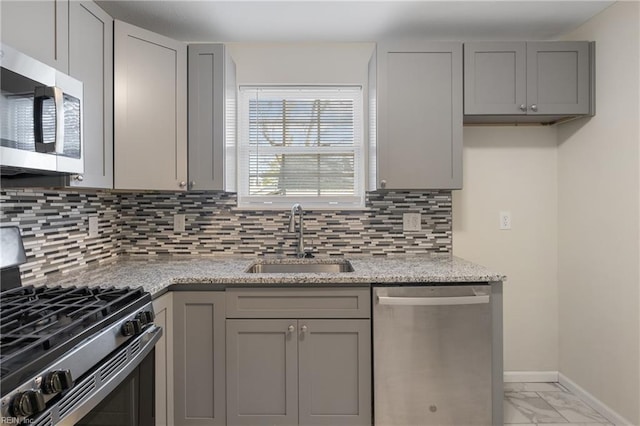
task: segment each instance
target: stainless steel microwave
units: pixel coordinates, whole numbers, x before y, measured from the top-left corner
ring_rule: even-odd
[[[84,172],[83,125],[83,86],[81,82],[6,45],[0,43],[0,63],[1,67],[0,84],[0,172],[3,176],[24,174],[41,174],[45,175],[78,174]]]

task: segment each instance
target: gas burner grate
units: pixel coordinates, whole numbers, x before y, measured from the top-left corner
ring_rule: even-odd
[[[43,358],[51,357],[88,337],[105,326],[118,320],[142,300],[150,297],[140,288],[40,287],[27,286],[4,291],[0,295],[0,365],[2,365],[1,377],[3,386],[8,376],[15,376],[14,371],[26,368],[30,370],[32,364]]]

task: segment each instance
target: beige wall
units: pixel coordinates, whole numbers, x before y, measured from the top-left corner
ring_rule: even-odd
[[[237,80],[238,85],[249,84],[347,84],[362,85],[365,90],[368,78],[368,63],[374,48],[374,43],[228,43],[228,49],[236,64]]]
[[[463,174],[463,190],[453,192],[453,244],[454,254],[487,266],[508,276],[504,289],[504,355],[505,371],[558,371],[557,241],[557,156],[555,127],[466,127],[464,129]],[[499,212],[503,210],[511,211],[512,230],[499,230]]]
[[[558,127],[559,257],[559,370],[564,375],[634,424],[640,424],[640,249],[640,179],[639,84],[640,4],[636,2],[619,2],[610,7],[565,38],[595,40],[597,61],[596,80],[597,115],[587,122],[575,121]]]

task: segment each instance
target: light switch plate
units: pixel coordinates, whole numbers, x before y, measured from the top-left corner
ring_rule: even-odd
[[[97,238],[99,233],[98,230],[98,217],[96,216],[90,216],[88,219],[88,237],[91,238]]]
[[[403,231],[421,231],[421,213],[403,213]]]
[[[185,232],[185,222],[186,222],[184,214],[175,214],[174,217],[174,232],[178,233],[181,232]]]

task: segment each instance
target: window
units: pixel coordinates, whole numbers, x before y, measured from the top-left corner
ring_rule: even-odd
[[[307,208],[364,208],[364,150],[362,109],[362,89],[358,87],[268,87],[240,86],[240,138],[238,142],[238,205],[242,207],[265,208],[289,207],[297,201]]]

